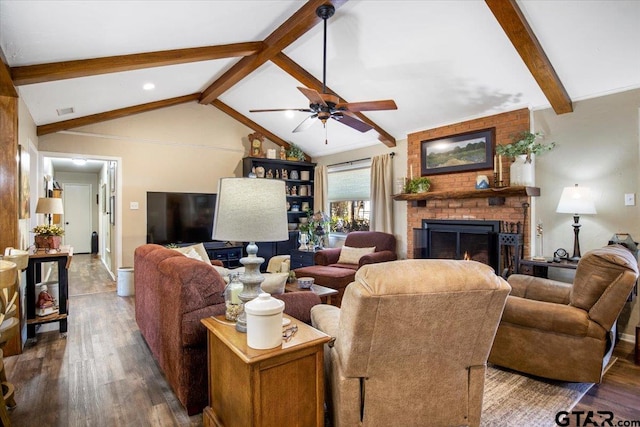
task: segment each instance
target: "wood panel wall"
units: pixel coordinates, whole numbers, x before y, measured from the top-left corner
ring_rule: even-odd
[[[18,242],[18,166],[17,159],[18,137],[18,98],[10,96],[0,96],[0,251],[7,247],[15,247]]]

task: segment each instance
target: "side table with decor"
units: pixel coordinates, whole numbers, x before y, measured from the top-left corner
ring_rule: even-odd
[[[36,325],[44,323],[59,322],[59,329],[60,333],[67,333],[68,301],[68,270],[73,254],[73,248],[68,246],[61,246],[59,250],[49,251],[45,250],[36,252],[30,255],[26,273],[27,279],[26,296],[27,338],[34,338],[36,334]],[[41,272],[40,263],[53,262],[57,263],[59,291],[59,308],[58,312],[45,316],[36,316],[36,284],[40,282],[41,278]]]
[[[236,330],[234,324],[226,321],[224,315],[201,319],[208,332],[208,365],[209,405],[203,410],[203,423],[204,427],[235,426],[258,427],[295,425],[324,427],[324,380],[323,376],[324,344],[330,340],[329,336],[304,323],[285,315],[297,328],[284,337],[281,346],[266,350],[259,350],[248,347],[247,335]]]

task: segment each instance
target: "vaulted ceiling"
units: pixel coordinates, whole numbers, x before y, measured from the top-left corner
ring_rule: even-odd
[[[322,90],[323,28],[314,10],[328,0],[161,1],[36,1],[0,0],[0,49],[8,68],[0,71],[0,90],[13,82],[35,120],[40,135],[184,102],[211,104],[280,144],[295,143],[313,157],[382,143],[391,146],[411,132],[523,107],[540,108],[552,106],[558,114],[570,113],[574,101],[640,86],[640,1],[441,0],[435,1],[333,0],[337,12],[328,21],[326,85],[346,102],[394,99],[398,110],[366,112],[358,117],[375,128],[363,133],[331,120],[325,130],[319,122],[304,132],[291,132],[309,113],[249,113],[250,109],[307,108],[309,103],[297,86]],[[73,114],[59,115],[57,110],[73,107]],[[155,90],[143,91],[144,83],[155,83]]]

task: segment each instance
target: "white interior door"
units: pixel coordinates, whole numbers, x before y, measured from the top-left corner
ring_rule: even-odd
[[[92,193],[90,184],[77,184],[65,183],[63,186],[64,217],[63,226],[65,230],[65,243],[72,246],[75,253],[91,253],[92,215]]]

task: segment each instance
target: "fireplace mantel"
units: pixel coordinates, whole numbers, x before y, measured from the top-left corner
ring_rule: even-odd
[[[540,188],[536,187],[513,186],[509,187],[493,188],[477,190],[459,190],[437,191],[414,194],[403,193],[392,196],[393,200],[400,201],[412,201],[414,206],[425,207],[427,200],[460,199],[485,198],[489,199],[489,204],[493,206],[504,204],[505,197],[521,197],[525,196],[532,197],[540,196]]]

